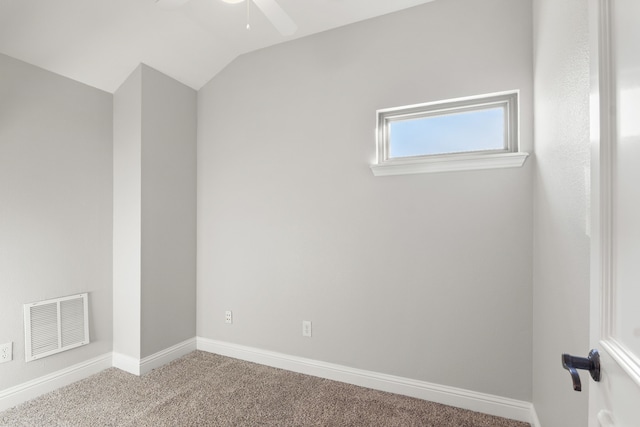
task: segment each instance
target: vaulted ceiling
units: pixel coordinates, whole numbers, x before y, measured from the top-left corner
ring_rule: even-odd
[[[218,0],[148,0],[0,0],[0,52],[48,70],[109,92],[114,92],[139,63],[144,63],[176,79],[197,90],[238,56],[244,53],[432,1],[428,0],[276,0],[299,27],[292,36],[282,36],[254,3],[249,3],[249,15],[246,2],[231,4]],[[246,30],[247,18],[251,24],[251,30]],[[175,7],[160,7],[168,3]]]

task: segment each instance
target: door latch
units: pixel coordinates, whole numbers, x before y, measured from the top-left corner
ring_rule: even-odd
[[[600,360],[598,349],[591,349],[587,358],[577,357],[566,354],[562,354],[562,364],[563,368],[568,370],[572,379],[574,391],[581,391],[581,381],[577,369],[588,370],[594,381],[599,382],[601,377]]]

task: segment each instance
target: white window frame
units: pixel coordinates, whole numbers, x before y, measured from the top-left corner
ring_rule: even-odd
[[[377,110],[377,158],[375,163],[370,166],[375,176],[380,176],[451,171],[522,167],[529,153],[519,151],[519,91],[504,92],[405,106]],[[450,114],[456,112],[461,112],[487,109],[501,107],[505,112],[505,145],[504,149],[460,152],[389,158],[389,124],[395,121]]]

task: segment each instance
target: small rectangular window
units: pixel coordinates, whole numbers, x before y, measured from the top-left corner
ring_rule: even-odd
[[[521,166],[528,154],[518,152],[518,92],[509,92],[474,97],[379,110],[377,114],[377,163],[371,166],[375,175],[381,175],[428,172],[451,170],[484,169],[488,168]]]

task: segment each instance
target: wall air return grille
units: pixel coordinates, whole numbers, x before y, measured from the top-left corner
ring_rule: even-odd
[[[24,304],[25,344],[25,357],[27,362],[35,360],[89,343],[88,316],[88,293],[33,303]]]

